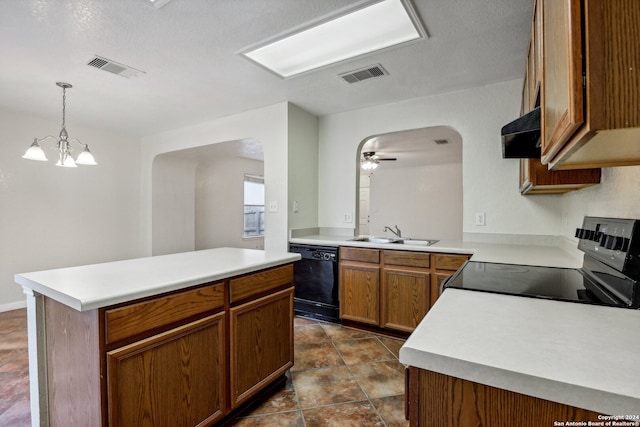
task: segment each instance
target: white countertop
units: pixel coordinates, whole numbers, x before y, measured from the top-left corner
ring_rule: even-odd
[[[611,415],[640,415],[640,310],[626,309],[451,289],[447,289],[400,350],[400,361],[408,365],[520,393]]]
[[[471,259],[475,261],[530,265],[571,268],[579,268],[582,264],[581,257],[554,246],[468,242],[440,241],[431,246],[393,243],[386,244],[352,241],[349,237],[328,235],[312,235],[302,237],[290,238],[289,243],[334,246],[345,246],[416,251],[463,254],[472,254]]]
[[[259,250],[234,248],[217,248],[212,249],[105,263],[18,274],[15,277],[15,281],[22,286],[54,299],[79,311],[85,311],[159,294],[284,264],[300,259],[300,255],[284,252],[271,252]]]

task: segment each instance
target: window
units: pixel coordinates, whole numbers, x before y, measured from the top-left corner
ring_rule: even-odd
[[[244,238],[259,237],[264,236],[264,217],[265,213],[264,204],[264,176],[245,174],[244,179]]]

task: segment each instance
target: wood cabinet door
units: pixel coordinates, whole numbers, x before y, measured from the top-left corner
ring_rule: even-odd
[[[340,300],[340,318],[378,326],[380,322],[379,312],[380,272],[380,267],[376,264],[355,263],[349,262],[341,262],[339,272]]]
[[[230,373],[231,405],[233,409],[248,399],[272,381],[285,373],[293,364],[293,303],[294,287],[230,308]]]
[[[381,294],[381,326],[387,328],[408,332],[412,332],[426,314],[431,305],[430,286],[430,273],[426,270],[395,267],[385,267],[382,271]]]
[[[210,425],[223,416],[226,409],[225,394],[226,387],[225,366],[225,312],[216,314],[126,346],[107,352],[107,386],[109,427],[145,427],[201,426]]]
[[[584,99],[582,59],[581,10],[580,0],[542,0],[542,41],[543,47],[542,64],[542,95],[541,99],[542,113],[541,129],[542,133],[542,161],[545,165],[565,144],[584,120],[583,97]]]

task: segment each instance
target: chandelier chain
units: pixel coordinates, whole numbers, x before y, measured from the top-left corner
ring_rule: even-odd
[[[66,108],[66,87],[63,87],[63,100],[62,119],[62,128],[65,128],[65,124]]]

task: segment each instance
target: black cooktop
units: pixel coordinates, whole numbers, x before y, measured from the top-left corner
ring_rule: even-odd
[[[603,295],[600,289],[578,269],[534,266],[469,261],[444,283],[444,288],[453,288],[549,299],[564,301],[619,306],[625,306],[620,301],[608,295]]]

